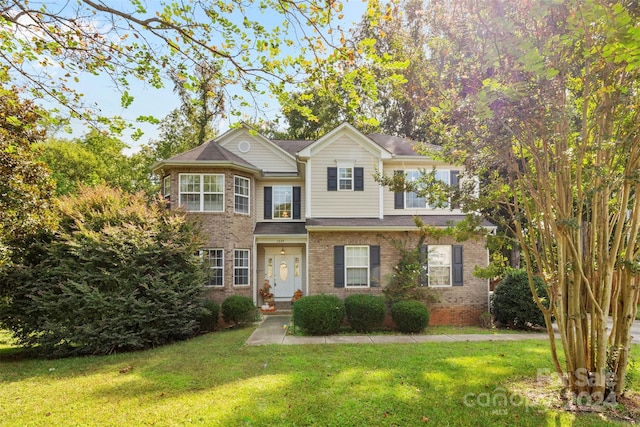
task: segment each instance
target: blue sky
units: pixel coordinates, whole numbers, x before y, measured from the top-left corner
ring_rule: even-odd
[[[153,116],[159,119],[163,118],[172,110],[179,107],[178,97],[173,93],[173,84],[166,79],[164,88],[156,89],[141,81],[130,81],[129,93],[136,99],[127,109],[122,108],[120,103],[121,93],[107,76],[84,76],[79,85],[79,89],[84,95],[86,104],[95,104],[101,110],[101,114],[107,116],[121,116],[130,123],[142,129],[144,134],[137,142],[130,138],[132,131],[125,131],[122,140],[130,146],[132,151],[136,151],[139,146],[158,136],[158,130],[156,125],[145,123],[136,123],[135,119],[139,116]],[[241,109],[244,117],[230,116],[219,123],[221,132],[227,130],[230,124],[239,121],[246,117],[253,118],[271,119],[278,115],[279,106],[275,100],[266,94],[258,98],[259,104],[267,103],[269,107],[262,107],[261,111],[257,112],[252,108]],[[340,24],[343,28],[348,27],[353,23],[359,21],[366,8],[366,1],[358,0],[353,0],[349,3],[345,4],[343,12],[345,17]],[[86,124],[75,122],[72,127],[73,131],[71,135],[61,132],[57,136],[65,138],[78,137],[89,130]],[[274,22],[281,22],[282,16],[266,13],[265,22],[272,18]],[[239,93],[249,100],[249,96]],[[254,116],[259,113],[259,117]]]

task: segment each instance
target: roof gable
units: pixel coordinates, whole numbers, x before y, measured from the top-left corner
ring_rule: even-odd
[[[290,152],[281,146],[265,137],[244,123],[239,126],[226,132],[215,139],[220,145],[258,167],[266,173],[273,172],[296,172],[297,168],[295,152]]]
[[[309,158],[321,151],[337,140],[340,136],[347,135],[366,150],[368,151],[377,157],[384,159],[388,159],[392,158],[392,153],[363,134],[354,127],[347,123],[343,123],[314,142],[303,148],[298,154],[301,159]]]

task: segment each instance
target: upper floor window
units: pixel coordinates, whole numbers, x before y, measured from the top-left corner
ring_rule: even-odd
[[[425,197],[420,197],[416,192],[407,192],[405,195],[405,208],[435,208],[435,205],[428,205],[426,202]],[[446,170],[435,170],[435,179],[448,185],[450,182],[450,171]],[[406,171],[406,180],[409,182],[419,180],[423,175],[421,171],[413,170]],[[437,207],[447,208],[448,204]]]
[[[353,162],[351,162],[351,165],[340,164],[340,162],[337,167],[327,167],[327,191],[364,191],[364,167],[356,167],[352,166]]]
[[[291,219],[296,220],[301,218],[301,186],[264,186],[264,220],[277,219]]]
[[[292,217],[293,186],[273,186],[273,218],[277,218],[288,219]]]
[[[179,179],[179,204],[185,207],[187,211],[204,212],[224,212],[224,175],[220,174],[180,174]]]
[[[353,190],[353,167],[338,167],[338,190]]]
[[[234,178],[234,210],[236,213],[240,213],[249,214],[250,189],[250,180],[244,177],[236,176]]]
[[[163,178],[162,183],[162,194],[165,199],[169,199],[170,198],[171,188],[171,177],[172,176],[168,175]]]

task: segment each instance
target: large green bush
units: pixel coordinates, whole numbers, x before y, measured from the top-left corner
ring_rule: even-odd
[[[380,328],[383,324],[386,312],[386,305],[383,297],[365,294],[355,294],[347,297],[344,301],[346,316],[352,328],[359,332],[368,332]]]
[[[313,295],[303,297],[293,304],[293,319],[294,325],[310,335],[328,335],[338,333],[344,319],[345,313],[344,302],[337,297],[332,295]]]
[[[213,331],[217,328],[218,324],[219,317],[220,311],[220,305],[212,300],[206,300],[203,304],[203,311],[201,315],[198,320],[200,332],[209,332]]]
[[[38,350],[42,356],[51,357],[85,354],[103,354],[153,347],[194,335],[198,330],[198,318],[202,313],[202,294],[204,278],[201,260],[194,255],[200,246],[201,237],[199,229],[182,214],[169,211],[161,201],[149,205],[142,195],[131,195],[115,189],[98,187],[84,190],[77,196],[62,199],[60,205],[60,226],[56,233],[33,243],[28,249],[24,262],[0,277],[0,326],[12,331],[21,345]]]
[[[233,295],[224,300],[221,307],[222,314],[225,322],[241,325],[255,321],[257,313],[257,308],[251,298],[239,295]]]
[[[399,330],[404,333],[420,333],[427,327],[429,320],[429,312],[426,306],[418,301],[412,300],[396,302],[391,308],[391,315],[394,322]]]
[[[493,314],[496,320],[504,325],[521,329],[525,329],[535,325],[543,326],[545,323],[543,315],[533,298],[526,270],[519,269],[510,271],[496,287],[493,296],[492,304]],[[534,276],[534,283],[538,294],[542,299],[546,294],[544,283],[540,277]]]

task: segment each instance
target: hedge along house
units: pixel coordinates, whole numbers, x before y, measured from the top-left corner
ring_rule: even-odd
[[[296,290],[301,290],[304,295],[333,294],[343,298],[354,293],[380,294],[387,283],[400,256],[392,242],[403,241],[409,249],[419,242],[414,216],[419,216],[425,224],[440,227],[462,220],[464,216],[459,209],[432,207],[414,193],[395,193],[374,181],[375,171],[382,171],[387,175],[402,172],[410,179],[417,177],[420,170],[436,168],[438,178],[452,184],[457,183],[458,169],[417,154],[409,140],[377,134],[365,136],[346,122],[316,141],[293,141],[271,140],[242,125],[194,149],[157,163],[152,170],[162,178],[162,192],[173,208],[181,207],[200,218],[208,240],[201,253],[210,269],[206,287],[211,298],[220,301],[232,294],[248,295],[260,306],[258,291],[268,280],[277,304],[287,306]],[[488,255],[484,237],[459,243],[446,237],[426,242],[425,283],[439,295],[440,302],[431,306],[431,324],[476,324],[482,313],[488,310],[489,282],[472,275],[475,266],[487,267]]]

